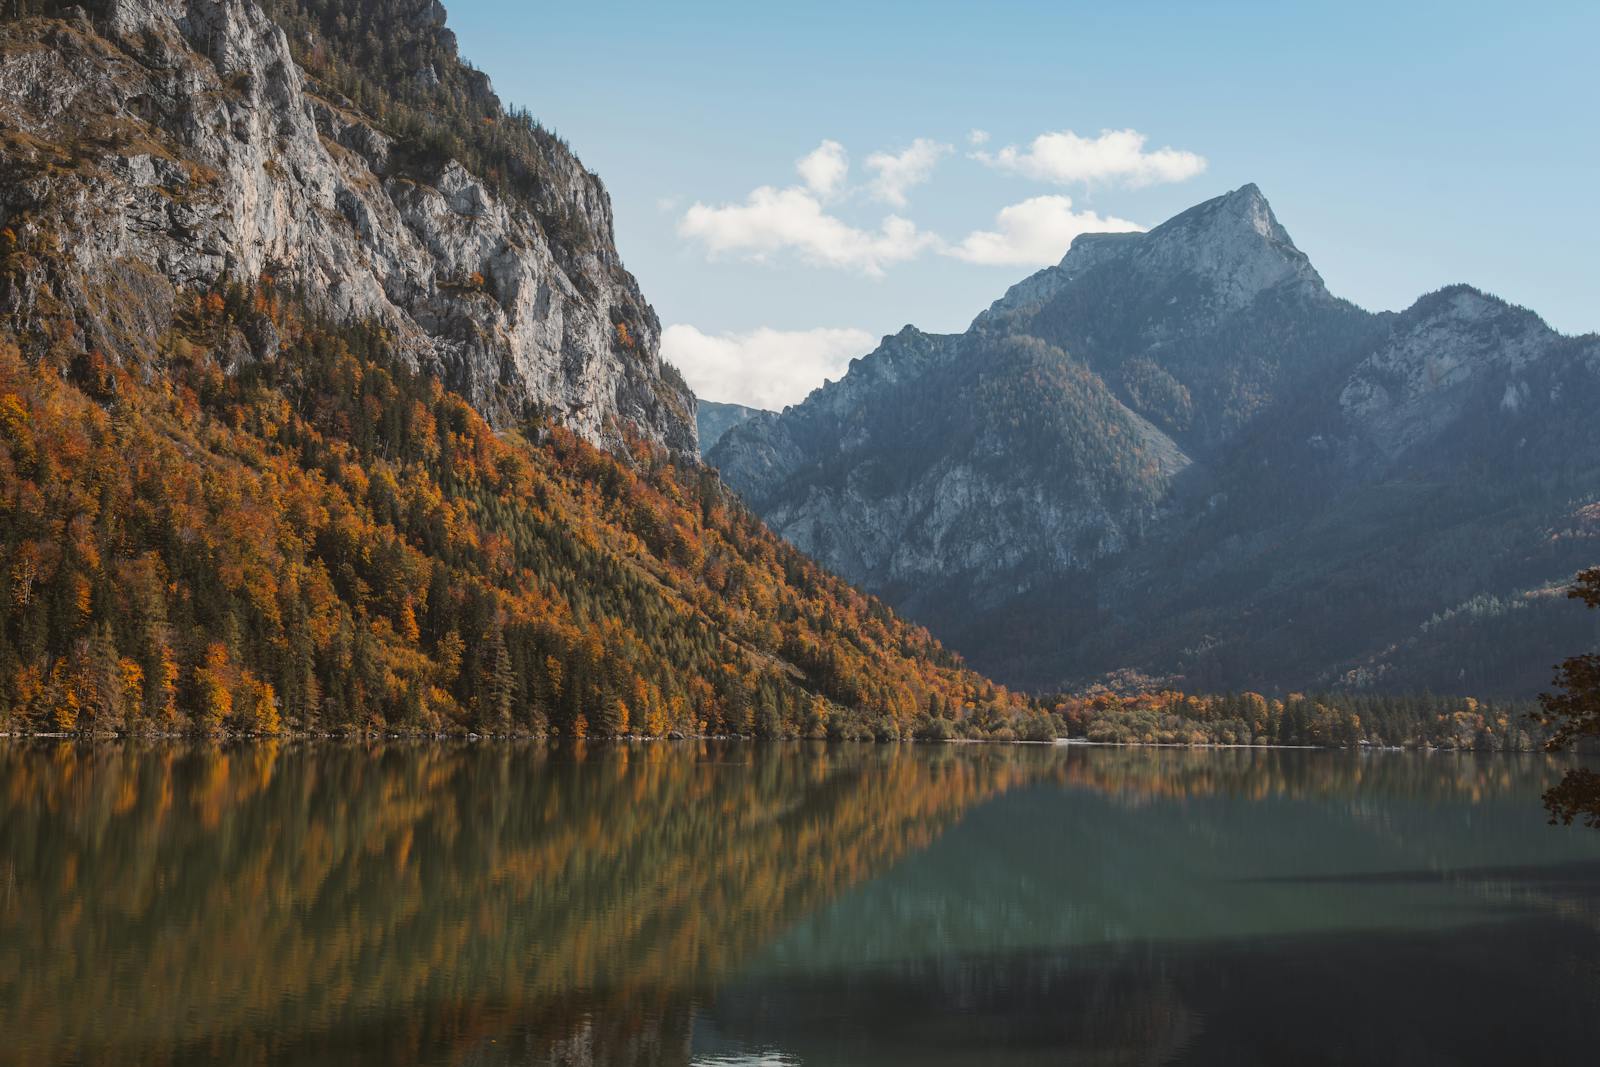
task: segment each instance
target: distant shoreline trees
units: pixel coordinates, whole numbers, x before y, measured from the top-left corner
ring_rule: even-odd
[[[1406,696],[1341,693],[1271,697],[1252,692],[1200,696],[1174,691],[1157,691],[1128,696],[1109,692],[1049,699],[1044,702],[1067,729],[1068,736],[1101,743],[1140,744],[1422,748],[1483,752],[1541,750],[1549,735],[1534,715],[1537,709],[1530,703],[1483,702],[1471,697]]]

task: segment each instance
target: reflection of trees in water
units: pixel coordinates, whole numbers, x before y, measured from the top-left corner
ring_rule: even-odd
[[[1347,752],[1246,748],[1188,749],[1182,748],[1065,746],[1069,754],[1055,771],[1056,780],[1136,804],[1164,799],[1221,796],[1249,799],[1285,798],[1376,797],[1475,804],[1492,796],[1545,788],[1572,764],[1570,756],[1554,755],[1485,756],[1444,752]]]
[[[338,1048],[341,1061],[389,1062],[474,1048],[492,1058],[672,1062],[686,1057],[690,1008],[728,968],[791,921],[935,837],[967,807],[1037,772],[1045,760],[994,748],[652,745],[556,750],[533,745],[245,746],[228,749],[67,745],[0,748],[0,1033],[9,1035],[0,1060],[113,1062],[310,1057]]]

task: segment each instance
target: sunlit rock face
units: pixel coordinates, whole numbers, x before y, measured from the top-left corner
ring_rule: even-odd
[[[555,138],[544,138],[535,196],[501,197],[454,159],[423,168],[396,163],[395,143],[368,115],[301,72],[284,31],[251,0],[107,0],[90,15],[63,7],[67,20],[26,20],[5,26],[0,58],[0,114],[6,134],[0,214],[23,237],[43,232],[74,252],[77,274],[23,273],[5,296],[13,323],[25,330],[45,302],[78,307],[86,342],[113,352],[160,320],[174,290],[271,276],[278,285],[299,287],[337,317],[381,322],[403,354],[498,420],[510,421],[537,404],[596,442],[615,445],[630,431],[689,453],[696,447],[692,396],[658,355],[659,322],[614,250],[610,199],[599,181]],[[455,64],[454,44],[438,4],[395,4],[392,18],[436,36],[438,49]],[[509,121],[484,78],[475,76],[487,121]]]

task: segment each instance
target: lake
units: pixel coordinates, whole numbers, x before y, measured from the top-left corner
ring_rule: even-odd
[[[1570,763],[1556,757],[1040,746],[659,743],[584,747],[502,743],[268,744],[216,747],[11,742],[0,746],[0,1063],[653,1064],[1522,1064],[1590,1062],[1600,1042],[1600,831],[1547,827],[1538,796]]]

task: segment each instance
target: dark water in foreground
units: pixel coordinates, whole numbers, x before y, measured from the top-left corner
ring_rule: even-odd
[[[0,1063],[251,1063],[1084,1064],[1584,1063],[1600,1048],[1600,832],[1546,827],[1537,795],[1566,765],[1540,757],[955,746],[715,746],[690,743],[556,750],[514,745],[250,746],[228,749],[0,745]]]

